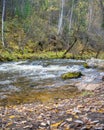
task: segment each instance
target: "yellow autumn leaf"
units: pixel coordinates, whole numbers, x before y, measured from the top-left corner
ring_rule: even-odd
[[[78,119],[79,118],[76,114],[74,117]]]
[[[50,126],[52,127],[57,127],[63,122],[61,121],[56,123],[55,123]]]
[[[13,115],[8,117],[11,119],[15,118],[15,116]]]
[[[10,122],[5,126],[8,127],[14,123]]]
[[[71,114],[75,116],[77,114],[75,112],[71,112],[73,113]]]
[[[101,109],[97,111],[100,113],[104,113],[104,109]]]
[[[81,104],[76,107],[78,108],[83,108],[83,104],[82,106]]]
[[[92,109],[91,112],[96,112],[96,110],[94,109]]]

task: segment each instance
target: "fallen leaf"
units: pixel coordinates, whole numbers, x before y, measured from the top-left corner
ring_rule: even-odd
[[[55,123],[50,126],[52,127],[57,127],[63,122],[61,121],[56,123]]]
[[[15,118],[15,116],[13,115],[8,117],[11,119]]]
[[[83,104],[82,106],[81,104],[76,107],[78,108],[83,108]]]
[[[6,124],[6,127],[8,127],[14,123],[10,122]]]

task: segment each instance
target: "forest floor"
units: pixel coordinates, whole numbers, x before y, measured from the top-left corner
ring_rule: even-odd
[[[12,106],[5,107],[1,106],[0,109],[0,130],[104,130],[104,86],[98,88],[91,92],[91,94],[85,94],[78,96],[78,95],[72,98],[64,99],[58,99],[52,102],[42,103],[39,102]]]

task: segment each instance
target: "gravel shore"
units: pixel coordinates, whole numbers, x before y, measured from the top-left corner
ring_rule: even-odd
[[[67,99],[57,99],[57,100],[53,102],[43,103],[38,103],[40,102],[34,103],[26,104],[11,106],[1,106],[0,109],[0,130],[104,130],[104,86],[101,87],[96,89],[90,94],[86,93],[80,96],[77,96],[73,98]]]

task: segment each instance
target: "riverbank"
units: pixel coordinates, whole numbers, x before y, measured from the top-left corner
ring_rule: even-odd
[[[56,52],[52,51],[44,52],[46,51],[40,52],[36,52],[32,53],[28,52],[23,53],[17,52],[11,52],[11,53],[7,51],[3,51],[2,53],[1,51],[0,60],[1,61],[3,62],[8,61],[14,61],[25,60],[29,59],[33,60],[34,58],[34,60],[41,59],[57,59],[62,58],[62,54],[63,56],[64,51]],[[71,54],[67,54],[66,57],[67,58],[71,58]]]
[[[15,52],[16,51],[11,52],[13,51],[10,52],[5,50],[0,50],[0,60],[1,62],[12,61],[17,61],[31,59],[31,60],[48,59],[62,59],[63,57],[63,55],[65,51],[57,51],[59,52],[51,51],[44,51],[32,52],[28,52],[28,50],[27,50],[23,53],[19,51]],[[89,54],[91,53],[85,53],[82,57],[80,54],[74,55],[71,53],[67,53],[64,58],[69,59],[90,59],[91,57],[95,57],[96,54],[94,53]],[[104,53],[100,53],[102,54],[98,57],[101,59],[104,59]]]
[[[18,105],[5,107],[0,107],[0,118],[1,116],[0,123],[0,127],[1,129],[10,130],[12,129],[15,130],[61,130],[103,130],[104,128],[104,86],[97,88],[93,91],[89,93],[88,91],[82,93],[80,96],[78,95],[74,97],[65,99],[59,99],[55,100],[52,102],[41,103],[41,102],[25,104]]]

